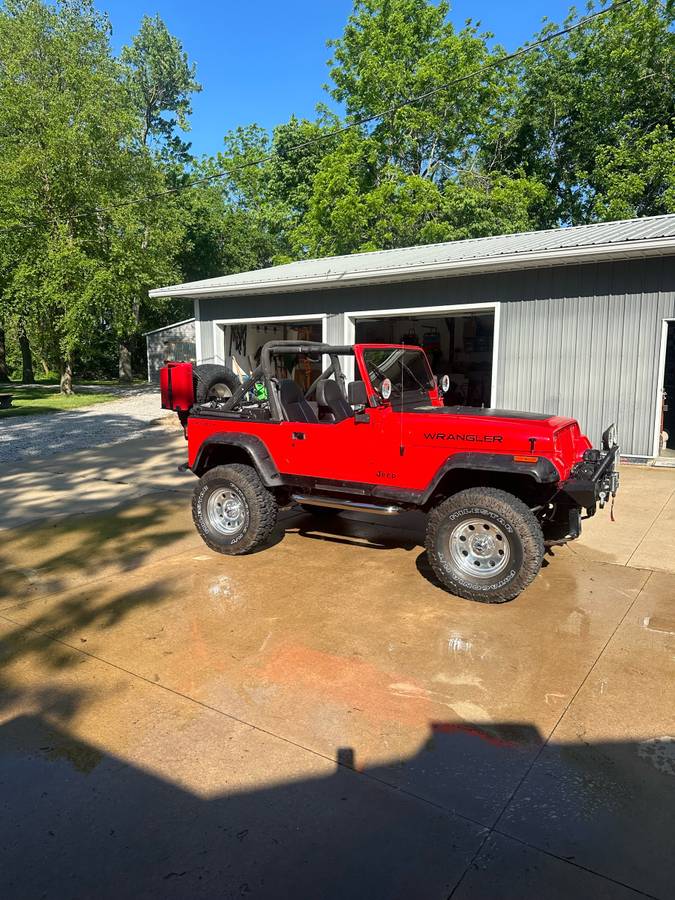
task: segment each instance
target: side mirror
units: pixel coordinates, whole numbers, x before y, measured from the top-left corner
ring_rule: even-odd
[[[438,386],[442,394],[447,393],[450,387],[450,379],[448,374],[441,375],[440,381],[438,381]]]
[[[365,407],[368,402],[366,387],[365,383],[362,381],[353,381],[348,384],[347,392],[349,404],[355,407]]]

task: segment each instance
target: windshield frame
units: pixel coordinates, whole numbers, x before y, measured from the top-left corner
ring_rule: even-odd
[[[357,344],[354,348],[361,377],[365,384],[369,399],[374,398],[375,404],[371,401],[371,405],[379,405],[387,402],[394,408],[412,403],[418,403],[422,399],[433,400],[437,390],[435,379],[430,366],[428,358],[423,348],[415,345],[397,344]],[[373,367],[368,365],[366,355],[371,351],[388,351],[392,354],[409,352],[419,354],[422,358],[427,377],[427,384],[416,388],[402,391],[396,389],[397,378],[390,378],[393,389],[390,401],[383,401],[378,388],[373,384],[370,371]],[[415,374],[411,372],[412,378],[416,379]]]

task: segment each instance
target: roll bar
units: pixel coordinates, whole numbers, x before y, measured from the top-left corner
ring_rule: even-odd
[[[270,341],[263,345],[260,363],[235,391],[224,407],[225,411],[232,410],[257,381],[263,380],[266,388],[273,418],[281,420],[285,418],[284,411],[279,401],[277,380],[274,375],[272,360],[274,355],[295,354],[302,353],[328,355],[331,359],[331,364],[309,387],[306,397],[314,396],[318,382],[334,375],[344,395],[344,376],[341,369],[338,355],[354,355],[353,347],[349,345],[334,346],[317,342],[287,341]]]
[[[263,347],[261,353],[261,365],[263,372],[273,377],[272,360],[273,355],[297,353],[314,353],[330,355],[354,355],[353,347],[348,345],[342,346],[336,346],[315,342],[281,341],[269,341]]]

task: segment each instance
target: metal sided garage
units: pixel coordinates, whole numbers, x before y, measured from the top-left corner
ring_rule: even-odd
[[[576,416],[586,432],[597,443],[604,425],[617,422],[624,457],[675,465],[675,215],[660,216],[310,260],[155,289],[150,296],[194,298],[198,362],[228,363],[241,372],[250,371],[267,339],[320,340],[328,343],[395,342],[417,343],[427,350],[435,373],[451,376],[447,403]],[[309,384],[322,362],[308,358],[292,376],[301,384]]]

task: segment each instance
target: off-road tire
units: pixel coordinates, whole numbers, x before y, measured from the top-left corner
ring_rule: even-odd
[[[194,396],[197,403],[204,403],[212,399],[216,399],[220,393],[219,386],[223,385],[229,392],[230,397],[241,383],[237,375],[230,369],[225,366],[212,364],[204,364],[193,367]]]
[[[428,518],[425,545],[429,561],[437,578],[448,591],[463,598],[484,603],[502,603],[514,599],[532,582],[541,567],[544,551],[543,533],[539,523],[529,508],[520,500],[507,492],[493,488],[470,488],[453,495],[434,508]],[[469,523],[482,520],[487,525],[486,532],[501,536],[499,540],[508,542],[508,563],[496,576],[472,577],[452,558],[452,534],[462,533],[462,522]]]
[[[215,467],[207,471],[200,479],[193,493],[192,514],[197,529],[205,542],[212,550],[229,555],[239,555],[251,552],[261,546],[269,537],[277,522],[278,508],[276,498],[264,485],[254,468],[248,465],[235,463]],[[230,492],[239,500],[244,511],[242,527],[233,533],[225,534],[213,524],[215,520],[209,506],[209,497],[220,491]]]

